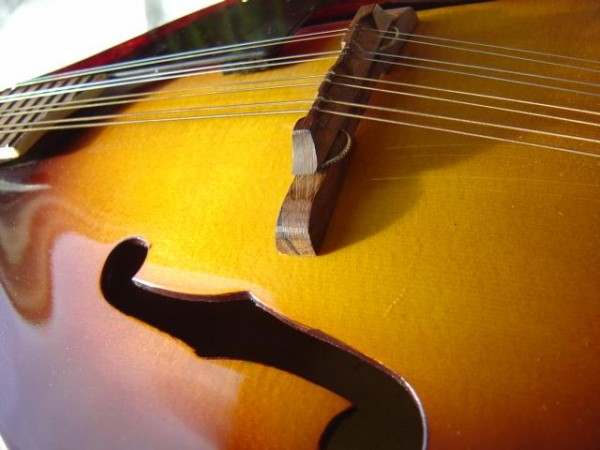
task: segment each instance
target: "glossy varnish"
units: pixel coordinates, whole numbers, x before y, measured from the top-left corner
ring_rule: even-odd
[[[333,336],[398,373],[414,387],[428,415],[430,449],[595,448],[600,440],[597,386],[600,373],[598,350],[600,302],[600,167],[596,158],[365,121],[358,130],[356,151],[319,258],[293,258],[276,252],[273,233],[279,208],[292,179],[290,158],[291,132],[298,115],[147,125],[107,127],[78,135],[56,150],[57,155],[22,167],[1,169],[2,182],[38,185],[38,190],[2,192],[0,340],[0,431],[10,448],[218,448],[245,449],[316,448],[324,427],[348,402],[297,377],[251,363],[200,359],[184,344],[112,308],[101,295],[99,282],[104,260],[118,241],[138,234],[151,243],[149,260],[137,278],[175,291],[202,294],[250,291],[268,307],[290,319]],[[598,58],[600,10],[595,0],[576,2],[501,1],[420,13],[419,33]],[[442,77],[439,72],[397,67],[391,79],[544,101],[598,110],[597,98],[469,78]],[[445,114],[463,112],[447,105],[380,94],[372,102]],[[522,128],[548,128],[559,133],[590,134],[582,125],[541,122],[540,118],[511,115],[507,120]],[[324,73],[326,61],[257,74],[229,75],[228,80]],[[427,58],[449,58],[448,49],[407,44],[408,55]],[[158,87],[163,90],[223,81],[217,76],[178,80]],[[452,57],[471,64],[496,64],[493,57],[457,51]],[[597,73],[554,68],[554,74],[597,83]],[[238,94],[237,103],[269,98],[265,92]],[[464,112],[479,120],[498,120],[497,111]],[[150,102],[127,107],[127,113],[162,105]],[[521,70],[534,69],[529,62],[513,60],[510,67]],[[284,95],[301,98],[315,92],[289,90]],[[504,130],[506,139],[527,137],[524,133]],[[562,146],[562,140],[545,136],[545,143]]]

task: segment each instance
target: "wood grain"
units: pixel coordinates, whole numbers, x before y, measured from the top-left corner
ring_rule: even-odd
[[[337,101],[348,102],[363,105],[367,104],[372,91],[358,88],[350,88],[329,82],[341,77],[345,82],[344,75],[359,78],[377,80],[389,67],[384,56],[371,54],[380,52],[396,54],[402,49],[405,41],[387,39],[387,33],[396,31],[404,33],[412,32],[418,21],[415,12],[410,7],[387,11],[376,5],[362,7],[348,26],[348,30],[342,40],[342,51],[337,61],[328,71],[328,75],[320,87],[315,102],[307,115],[297,122],[293,134],[293,149],[292,172],[296,175],[308,175],[323,169],[324,162],[335,156],[334,144],[341,130],[353,135],[359,119],[329,114],[321,109],[342,112],[351,112],[358,115],[362,114],[362,109],[333,103]],[[352,84],[359,86],[373,86],[374,82],[369,82],[352,80]]]
[[[376,6],[365,6],[358,11],[342,41],[343,51],[319,88],[317,99],[308,114],[297,122],[293,134],[293,172],[296,176],[283,202],[277,222],[275,240],[277,249],[284,254],[302,256],[316,256],[321,246],[346,174],[353,147],[354,134],[359,122],[358,116],[364,113],[364,109],[354,105],[367,105],[373,90],[364,88],[372,88],[378,78],[390,68],[387,56],[373,56],[372,52],[388,55],[397,55],[404,45],[404,41],[386,39],[388,32],[411,33],[418,21],[414,11],[408,7],[388,12]],[[339,77],[341,84],[334,83]]]
[[[61,147],[61,155],[25,167],[0,170],[2,180],[52,186],[34,193],[1,193],[0,430],[10,447],[33,449],[82,448],[123,448],[316,449],[324,425],[348,406],[346,401],[295,376],[256,364],[199,358],[182,343],[116,311],[104,302],[98,287],[102,265],[114,244],[129,236],[142,236],[153,245],[141,279],[172,290],[197,294],[250,291],[269,308],[298,323],[326,333],[385,365],[408,381],[424,405],[428,420],[429,449],[596,449],[600,439],[599,358],[600,325],[600,169],[596,159],[522,146],[364,121],[356,131],[356,150],[318,258],[291,258],[276,252],[272,234],[282,200],[291,183],[289,148],[297,115],[98,128]],[[420,12],[418,33],[600,59],[600,13],[598,1],[499,1]],[[598,100],[585,96],[439,73],[423,68],[395,68],[386,79],[549,102],[597,111]],[[371,103],[488,120],[504,120],[519,126],[598,137],[588,126],[548,120],[378,93]],[[405,46],[407,55],[519,70],[540,70],[532,63],[412,43]],[[269,73],[180,79],[156,88],[162,91],[212,83],[325,73],[330,64],[323,61],[277,69]],[[277,93],[253,92],[211,98],[206,104],[314,97],[314,86]],[[544,72],[594,83],[598,73],[547,66]],[[18,306],[35,291],[47,307],[41,315]],[[125,113],[174,106],[160,99],[126,107]],[[182,99],[175,106],[194,106],[192,99]]]

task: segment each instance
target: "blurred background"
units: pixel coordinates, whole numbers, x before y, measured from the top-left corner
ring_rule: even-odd
[[[4,60],[0,72],[0,89],[8,88],[19,82],[54,71],[95,54],[165,23],[195,11],[219,2],[219,0],[22,0],[0,0],[0,54]]]

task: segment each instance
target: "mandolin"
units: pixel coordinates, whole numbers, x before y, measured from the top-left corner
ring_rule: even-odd
[[[327,15],[314,16],[312,24],[288,35],[217,48],[188,53],[210,58],[195,66],[160,55],[161,70],[140,69],[141,57],[92,69],[83,65],[24,84],[0,98],[0,139],[3,143],[0,188],[0,446],[15,449],[399,449],[595,449],[600,441],[599,356],[600,332],[600,4],[594,0],[500,0],[423,10],[362,8],[350,22],[327,23]],[[277,53],[238,57],[237,50],[275,45]],[[116,68],[120,78],[106,75],[105,68]],[[133,89],[115,92],[129,82]]]

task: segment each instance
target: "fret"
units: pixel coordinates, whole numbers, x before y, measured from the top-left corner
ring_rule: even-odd
[[[102,89],[62,91],[54,95],[43,95],[24,98],[18,94],[41,92],[51,89],[56,89],[69,87],[105,79],[105,75],[89,75],[80,77],[71,77],[55,81],[29,85],[6,90],[0,94],[0,162],[12,161],[21,157],[31,149],[43,136],[47,132],[42,130],[24,131],[11,131],[11,126],[20,126],[27,125],[34,127],[38,122],[60,120],[70,115],[76,111],[78,107],[68,108],[63,107],[74,101],[96,98],[102,93]],[[12,95],[16,96],[16,100],[2,102],[2,99]],[[58,110],[54,110],[52,106],[63,106]]]

